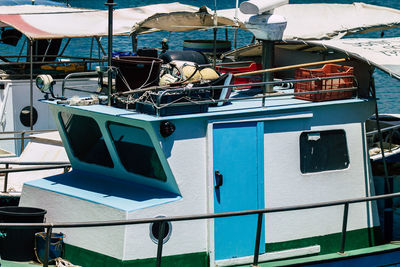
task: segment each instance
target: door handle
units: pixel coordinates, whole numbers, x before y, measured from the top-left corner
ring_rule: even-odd
[[[223,185],[223,176],[217,169],[215,172],[215,189],[217,189],[221,186]]]

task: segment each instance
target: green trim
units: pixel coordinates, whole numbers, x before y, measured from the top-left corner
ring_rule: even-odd
[[[71,262],[76,265],[87,267],[107,267],[111,266],[116,267],[132,267],[136,266],[145,267],[154,267],[156,263],[156,258],[141,259],[135,260],[124,261],[108,256],[92,251],[71,245],[65,244],[64,254],[63,257]],[[181,254],[182,255],[166,256],[162,257],[162,267],[188,266],[194,266],[192,267],[200,266],[202,267],[209,266],[209,256],[207,252],[197,252],[199,253]]]
[[[400,250],[400,245],[396,243],[397,244],[387,244],[378,246],[359,249],[351,251],[346,251],[345,254],[334,253],[309,257],[297,258],[293,259],[281,260],[261,263],[257,266],[263,267],[276,266],[288,266],[292,265],[301,266],[307,264],[321,263],[327,261],[329,262],[359,257],[359,256],[364,257],[368,255],[371,255],[383,253],[396,251]],[[242,265],[246,267],[249,265]]]
[[[323,254],[334,253],[340,251],[341,243],[341,233],[327,235],[301,239],[274,243],[266,243],[266,252],[273,252],[291,249],[300,248],[316,245],[320,245],[321,250],[319,254]],[[346,236],[345,250],[351,250],[369,247],[383,244],[383,241],[381,232],[380,227],[372,227],[374,228],[369,228],[350,231],[347,231]]]

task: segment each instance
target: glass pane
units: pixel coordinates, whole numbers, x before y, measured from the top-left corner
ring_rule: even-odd
[[[308,173],[325,171],[330,170],[344,169],[348,167],[349,163],[349,159],[346,140],[346,136],[344,130],[329,130],[331,131],[311,132],[305,132],[300,135],[300,167],[302,173]]]
[[[108,127],[117,152],[123,165],[127,171],[150,178],[166,181],[166,176],[160,160],[149,136],[146,131],[140,128],[109,122]]]
[[[64,129],[74,156],[80,160],[89,163],[97,164],[103,166],[113,168],[113,163],[111,157],[105,143],[99,127],[94,119],[88,117],[67,113],[61,112],[60,116],[63,123]]]

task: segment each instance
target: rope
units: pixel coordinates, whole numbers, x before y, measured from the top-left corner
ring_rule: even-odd
[[[59,257],[55,259],[56,267],[80,267],[82,266],[72,264],[70,261],[63,259]]]

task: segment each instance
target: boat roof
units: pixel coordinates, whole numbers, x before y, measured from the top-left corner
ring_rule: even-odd
[[[344,35],[391,28],[400,26],[400,10],[361,3],[352,4],[290,4],[279,7],[274,10],[274,14],[283,15],[288,21],[283,39],[288,40],[330,39],[343,37]],[[0,6],[0,27],[12,27],[20,31],[30,39],[40,39],[108,36],[108,11],[56,6],[38,5],[29,5]],[[175,2],[176,3],[158,4],[129,8],[115,9],[113,13],[113,35],[128,35],[132,32],[140,33],[158,30],[177,31],[198,29],[206,27],[214,27],[213,11],[205,7],[200,8]],[[245,23],[251,15],[244,14],[234,9],[217,10],[217,26],[246,28]]]
[[[340,38],[346,35],[367,32],[392,28],[400,25],[400,10],[396,9],[361,3],[354,3],[352,4],[289,4],[274,9],[273,13],[285,17],[287,21],[287,26],[284,32],[283,40],[307,40]],[[249,19],[251,15],[241,13],[240,10],[232,9],[216,10],[217,17],[215,26],[213,18],[214,12],[204,6],[199,10],[198,8],[192,11],[181,10],[177,12],[164,13],[160,11],[135,24],[132,31],[138,34],[149,30],[182,31],[193,30],[210,27],[218,26],[222,27],[227,26],[234,27],[238,27],[246,30],[245,22]]]
[[[321,52],[324,50],[332,50],[344,53],[350,57],[358,59],[387,73],[392,77],[400,80],[400,37],[395,37],[391,38],[350,38],[326,40],[305,40],[283,41],[285,49],[297,50],[300,51]],[[261,43],[256,43],[227,52],[221,56],[226,57],[233,56],[237,58],[244,57],[261,57],[262,49]]]
[[[46,39],[108,36],[108,10],[97,10],[66,7],[35,5],[23,5],[21,6],[10,6],[0,7],[0,27],[12,27],[18,30],[31,39]],[[177,3],[158,4],[132,8],[115,9],[113,13],[113,35],[129,35],[133,26],[138,22],[158,12],[167,13],[179,11],[189,11],[198,10],[198,8],[188,5]]]
[[[395,38],[357,38],[351,39],[349,38],[337,40],[308,41],[309,44],[314,44],[329,48],[343,52],[352,57],[360,59],[367,63],[376,67],[387,73],[391,76],[399,80],[400,80],[400,36]]]

